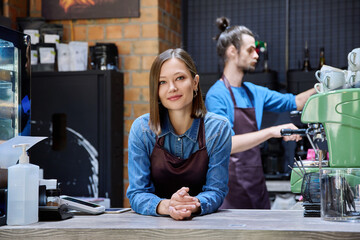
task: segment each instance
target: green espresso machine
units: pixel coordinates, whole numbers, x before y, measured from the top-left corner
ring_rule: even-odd
[[[345,209],[337,212],[355,212],[360,210],[360,205],[355,209],[354,199],[359,202],[360,190],[360,88],[351,88],[330,91],[325,93],[319,93],[314,95],[309,98],[304,107],[301,114],[301,122],[309,125],[308,129],[304,129],[303,133],[309,140],[315,151],[315,159],[309,160],[300,160],[301,164],[296,161],[291,174],[291,191],[294,193],[302,193],[303,183],[307,179],[303,176],[313,173],[318,173],[317,186],[309,190],[320,196],[322,193],[322,200],[332,194],[328,203],[322,204],[322,208],[337,204],[342,204],[341,207]],[[316,142],[325,140],[326,139],[327,150],[329,154],[329,158],[327,161],[323,150],[318,148]],[[324,174],[333,181],[330,189],[324,185]],[[334,197],[338,190],[342,190],[347,189],[345,193],[340,197]],[[343,176],[337,180],[331,178],[339,173]],[[341,183],[343,187],[339,187],[339,180],[345,179]],[[320,195],[320,184],[322,187]],[[360,219],[359,215],[356,219]]]
[[[312,134],[310,141],[314,148],[316,157],[315,161],[311,164],[306,161],[305,168],[306,172],[319,172],[319,163],[323,160],[321,165],[323,169],[330,168],[360,168],[360,88],[351,88],[332,91],[325,93],[319,93],[310,97],[304,106],[301,117],[301,122],[309,124],[309,133],[308,138]],[[297,194],[301,192],[302,179],[299,175],[292,172],[291,177],[291,191]],[[329,152],[329,161],[326,161],[323,152],[315,146],[314,142],[319,139],[323,138],[326,136],[328,152]]]

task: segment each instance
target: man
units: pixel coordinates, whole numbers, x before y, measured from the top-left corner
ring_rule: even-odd
[[[273,137],[277,138],[282,137],[280,133],[280,129],[296,129],[296,126],[290,123],[259,130],[264,110],[275,112],[291,111],[296,109],[301,110],[310,96],[315,93],[315,89],[311,89],[295,96],[292,94],[284,94],[247,82],[243,83],[243,78],[246,71],[254,70],[258,57],[255,47],[255,39],[253,33],[247,28],[243,26],[229,26],[229,20],[223,17],[217,19],[217,24],[222,32],[217,39],[217,49],[219,56],[223,58],[225,64],[222,78],[215,83],[210,89],[207,94],[205,103],[208,111],[222,115],[228,118],[233,128],[232,145],[229,169],[229,192],[221,208],[262,209],[270,209],[270,203],[264,177],[261,159],[259,144]],[[297,135],[284,137],[284,141],[294,140],[298,141],[302,138]]]

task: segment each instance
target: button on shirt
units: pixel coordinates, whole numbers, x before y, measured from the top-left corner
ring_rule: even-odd
[[[150,178],[150,157],[156,142],[156,137],[155,133],[151,131],[148,124],[149,120],[149,114],[145,114],[134,121],[130,131],[128,149],[128,162],[129,184],[127,191],[127,197],[129,198],[132,209],[140,214],[157,216],[156,209],[162,199],[154,194],[155,190]],[[201,215],[216,211],[223,201],[228,191],[228,167],[231,148],[231,129],[229,121],[224,117],[211,113],[207,113],[204,119],[206,144],[209,160],[209,167],[206,178],[206,183],[203,187],[202,192],[196,196],[199,200],[201,204]],[[191,127],[183,135],[177,135],[174,130],[167,116],[163,124],[161,133],[158,137],[165,136],[164,148],[169,152],[180,159],[186,159],[193,153],[199,149],[197,139],[200,123],[200,119],[194,119]]]

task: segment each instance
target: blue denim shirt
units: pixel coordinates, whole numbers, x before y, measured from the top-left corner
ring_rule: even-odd
[[[146,114],[136,119],[132,125],[130,132],[128,143],[128,163],[129,185],[127,193],[132,208],[135,212],[146,215],[158,216],[156,210],[158,205],[162,199],[154,194],[155,190],[154,186],[151,180],[150,158],[156,142],[156,134],[150,128],[148,124],[149,120],[149,114]],[[217,210],[222,203],[228,191],[228,167],[231,148],[231,129],[229,121],[225,118],[219,115],[212,113],[207,113],[204,119],[206,144],[209,160],[206,182],[201,191],[197,196],[201,204],[201,215],[211,213]],[[200,119],[194,119],[191,127],[183,135],[177,135],[174,130],[168,118],[166,119],[159,137],[165,136],[164,146],[166,150],[174,155],[183,159],[187,159],[190,155],[199,149],[197,139],[200,123]]]

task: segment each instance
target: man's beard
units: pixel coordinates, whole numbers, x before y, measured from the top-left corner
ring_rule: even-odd
[[[255,71],[255,67],[257,66],[252,67],[254,66],[249,65],[247,68],[243,68],[243,72],[246,73]]]

